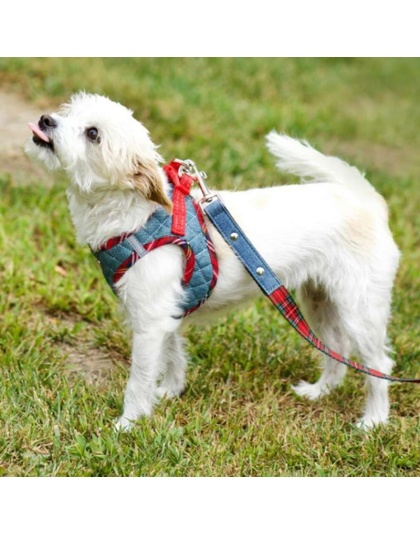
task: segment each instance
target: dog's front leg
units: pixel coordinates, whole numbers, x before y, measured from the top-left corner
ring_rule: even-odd
[[[157,382],[162,369],[163,353],[165,338],[165,332],[159,331],[138,332],[134,331],[133,336],[132,358],[130,374],[125,393],[124,400],[124,408],[123,413],[116,423],[116,430],[126,430],[130,428],[133,422],[143,416],[151,415],[154,403],[157,399]]]
[[[169,398],[178,397],[183,393],[185,385],[185,379],[187,363],[187,359],[183,349],[183,340],[180,334],[176,331],[166,336],[164,351],[165,365],[162,374],[162,380],[159,386],[158,391],[159,397],[165,397]]]

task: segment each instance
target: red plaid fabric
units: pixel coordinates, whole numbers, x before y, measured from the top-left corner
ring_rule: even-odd
[[[184,285],[187,285],[191,279],[194,271],[195,261],[195,257],[189,244],[184,240],[174,237],[168,236],[163,238],[155,240],[144,245],[143,244],[144,249],[148,252],[163,245],[172,244],[180,246],[184,253],[186,261],[182,281]],[[114,284],[118,282],[130,267],[131,267],[140,259],[138,254],[134,251],[129,258],[122,263],[117,269],[114,274],[113,281]],[[217,272],[216,274],[216,281],[217,279]]]
[[[207,229],[205,222],[204,217],[199,207],[196,202],[193,202],[194,206],[197,216],[199,222],[206,241],[210,259],[213,271],[213,276],[209,286],[209,292],[206,298],[198,303],[197,305],[191,308],[184,313],[184,316],[186,316],[197,310],[205,301],[209,297],[217,282],[219,269],[218,260],[214,246]],[[190,279],[193,273],[194,267],[193,265],[190,277]]]
[[[272,303],[295,330],[315,348],[331,358],[352,368],[371,376],[397,382],[420,383],[420,379],[411,379],[399,378],[391,376],[348,359],[327,347],[313,332],[304,318],[296,303],[284,285],[271,292],[268,296]]]

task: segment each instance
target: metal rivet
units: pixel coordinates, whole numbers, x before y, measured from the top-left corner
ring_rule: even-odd
[[[262,276],[265,272],[264,268],[262,267],[258,267],[256,270],[256,274],[260,276]]]
[[[238,233],[234,232],[233,231],[230,235],[230,239],[233,241],[236,241],[239,237]]]

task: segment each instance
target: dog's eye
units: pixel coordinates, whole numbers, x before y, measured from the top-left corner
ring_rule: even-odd
[[[98,129],[94,127],[91,127],[86,129],[86,135],[89,140],[95,142],[99,143],[100,139]]]

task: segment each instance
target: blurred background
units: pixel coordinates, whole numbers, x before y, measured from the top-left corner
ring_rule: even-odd
[[[308,140],[324,150],[348,156],[356,163],[373,170],[377,169],[402,178],[414,173],[419,165],[420,109],[417,103],[420,92],[420,59],[406,58],[105,58],[0,58],[0,88],[20,97],[42,109],[51,109],[68,98],[71,93],[82,90],[104,94],[132,108],[136,117],[147,126],[165,158],[192,157],[215,174],[211,177],[218,185],[226,180],[227,186],[255,183],[267,185],[273,181],[273,172],[267,177],[265,166],[271,169],[264,146],[264,135],[273,128]]]

